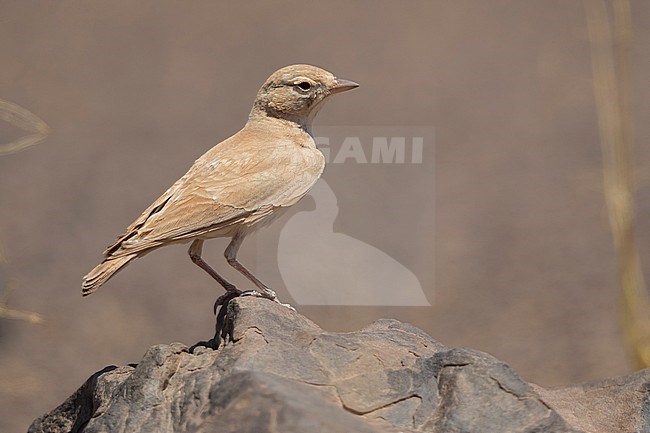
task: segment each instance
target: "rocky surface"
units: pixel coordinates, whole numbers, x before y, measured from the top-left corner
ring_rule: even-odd
[[[151,347],[137,365],[106,368],[96,373],[59,407],[35,420],[29,429],[29,433],[170,432],[319,432],[472,432],[590,432],[650,432],[650,372],[643,371],[630,376],[556,390],[546,390],[526,383],[506,364],[483,352],[446,347],[415,327],[394,320],[381,320],[355,333],[327,333],[300,314],[268,301],[254,298],[241,298],[231,302],[228,314],[233,323],[232,341],[217,350],[201,347],[191,350],[179,343]]]

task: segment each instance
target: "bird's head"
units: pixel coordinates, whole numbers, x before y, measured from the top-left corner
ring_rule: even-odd
[[[251,113],[251,118],[258,116],[268,116],[292,121],[304,126],[309,126],[311,121],[325,101],[330,95],[357,88],[358,84],[351,81],[338,78],[326,70],[310,65],[298,64],[282,68],[272,74],[260,89],[257,95],[253,109]]]

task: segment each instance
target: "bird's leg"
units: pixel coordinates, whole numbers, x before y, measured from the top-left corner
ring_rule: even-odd
[[[227,291],[217,299],[214,304],[214,314],[217,316],[215,337],[206,344],[214,349],[218,348],[222,340],[226,340],[228,336],[232,337],[232,331],[226,324],[226,316],[228,303],[234,298],[240,296],[243,292],[222,277],[205,262],[201,256],[203,244],[203,240],[198,239],[193,241],[188,251],[190,257],[192,261],[204,270],[220,284]],[[217,313],[218,306],[222,306],[221,310]]]
[[[236,259],[237,253],[244,239],[244,235],[240,234],[236,234],[231,241],[224,253],[225,258],[230,265],[241,273],[253,283],[259,290],[260,294],[264,297],[279,303],[279,301],[275,292],[264,284],[259,280]]]
[[[235,292],[239,291],[235,286],[227,281],[222,277],[207,264],[201,257],[202,249],[204,241],[199,239],[193,241],[188,251],[190,257],[193,262],[209,274],[213,278],[226,290],[230,292]]]
[[[203,240],[198,239],[193,241],[188,251],[190,257],[192,261],[205,271],[219,283],[227,292],[216,300],[214,307],[215,313],[218,306],[224,303],[225,299],[240,295],[242,292],[222,277],[203,260],[201,256],[203,244]]]

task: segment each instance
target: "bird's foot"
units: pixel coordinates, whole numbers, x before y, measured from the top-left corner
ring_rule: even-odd
[[[278,298],[276,294],[273,290],[267,288],[263,291],[251,290],[247,290],[242,292],[241,296],[253,296],[268,299],[281,305],[293,311],[297,310],[288,303],[282,303]]]
[[[216,318],[215,333],[214,337],[208,342],[208,346],[215,350],[219,348],[221,341],[232,340],[232,335],[233,331],[232,324],[232,320],[227,316],[228,306],[231,300],[242,295],[242,291],[236,288],[234,289],[228,290],[215,301],[213,309]]]
[[[297,311],[293,306],[288,303],[283,303],[278,300],[276,300],[277,303],[287,308],[292,311],[296,312]]]
[[[242,291],[238,289],[233,289],[227,291],[216,300],[214,306],[214,313],[216,317],[215,337],[208,342],[208,346],[214,349],[218,349],[222,341],[232,340],[233,326],[232,320],[227,313],[230,302],[234,299],[238,297],[250,296],[268,299],[281,305],[293,311],[297,311],[289,303],[282,303],[278,298],[274,291],[270,289],[264,291],[252,290]]]
[[[234,288],[229,290],[228,290],[215,301],[213,308],[213,312],[216,316],[219,306],[226,306],[233,299],[240,296],[245,293],[238,289]]]

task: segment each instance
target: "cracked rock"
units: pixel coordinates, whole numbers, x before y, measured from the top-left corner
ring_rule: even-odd
[[[506,364],[480,351],[448,348],[411,325],[391,320],[380,320],[355,333],[328,333],[300,314],[274,303],[254,298],[238,298],[231,303],[228,313],[233,324],[233,341],[217,350],[198,348],[192,351],[182,344],[152,346],[136,366],[107,367],[91,376],[77,391],[57,408],[35,420],[29,428],[29,433],[249,432],[253,433],[344,432],[458,432],[602,433],[650,431],[650,373],[644,371],[625,377],[561,389],[548,390],[526,383]]]

